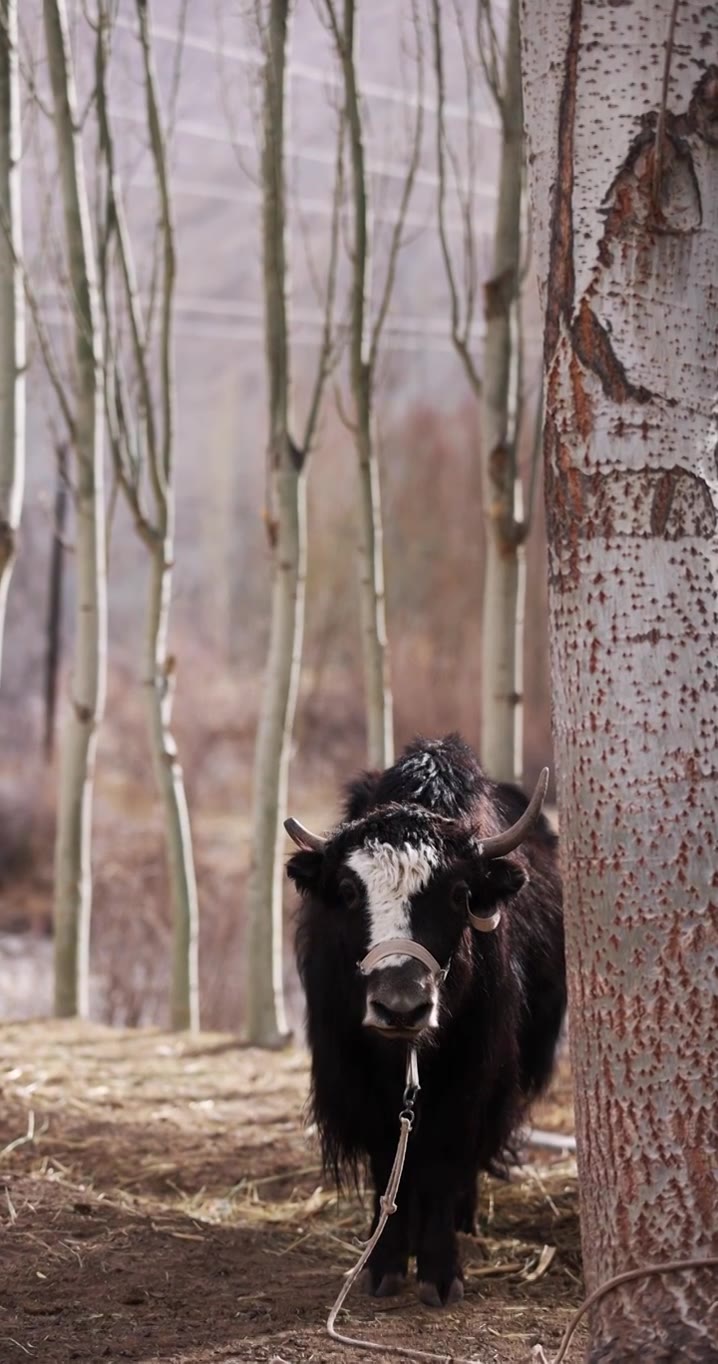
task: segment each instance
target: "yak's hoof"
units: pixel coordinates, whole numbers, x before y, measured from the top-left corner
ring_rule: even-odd
[[[461,1301],[464,1296],[464,1285],[462,1279],[458,1276],[453,1278],[444,1291],[442,1286],[430,1281],[420,1281],[418,1287],[420,1300],[426,1305],[436,1308],[441,1308],[450,1306]]]
[[[406,1284],[406,1276],[399,1272],[386,1272],[377,1283],[371,1268],[367,1268],[362,1273],[359,1280],[360,1289],[369,1296],[380,1298],[395,1296],[402,1292]]]

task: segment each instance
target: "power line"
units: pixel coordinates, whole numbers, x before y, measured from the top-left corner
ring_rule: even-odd
[[[186,136],[217,143],[224,146],[234,145],[256,152],[256,143],[254,137],[246,133],[238,133],[232,136],[213,125],[199,120],[187,119],[178,119],[175,124],[175,132]],[[286,154],[294,160],[334,168],[336,161],[335,150],[320,148],[298,149],[289,141]],[[368,156],[366,163],[368,172],[380,178],[406,182],[406,167],[396,162]],[[460,185],[462,194],[494,201],[497,196],[496,186],[478,182],[472,186],[465,182]],[[115,118],[143,127],[147,124],[145,115],[127,108],[115,110]],[[414,178],[416,183],[436,188],[439,183],[436,173],[417,168]]]
[[[244,343],[261,346],[265,339],[264,331],[259,325],[243,327],[239,325],[197,322],[187,323],[178,318],[175,323],[175,335],[191,339],[203,339]],[[451,338],[429,333],[432,338],[428,343],[426,330],[419,328],[416,332],[404,331],[392,331],[387,320],[386,336],[381,349],[388,353],[404,351],[414,353],[439,354],[456,354]],[[291,345],[302,348],[317,349],[321,337],[298,328],[291,334]],[[46,325],[54,327],[66,326],[69,315],[60,311],[46,313],[44,320]],[[526,337],[526,348],[531,353],[539,353],[541,343],[539,335]],[[314,326],[313,322],[303,322],[302,327]],[[246,321],[251,322],[253,317],[248,313]]]
[[[262,193],[257,189],[231,189],[208,182],[186,179],[173,175],[172,184],[172,193],[235,204],[245,207],[254,207],[262,204]],[[290,213],[295,208],[312,215],[332,219],[333,206],[328,199],[322,199],[290,193],[288,200]],[[408,212],[404,219],[405,227],[416,230],[427,229],[431,226],[431,217]],[[148,192],[156,190],[156,181],[149,176],[139,175],[127,184],[129,191],[136,188]],[[374,222],[395,225],[396,215],[379,209],[373,209]],[[447,232],[458,234],[464,231],[464,224],[459,217],[447,220]],[[490,230],[488,226],[485,233],[489,235]]]
[[[244,44],[218,44],[197,34],[178,34],[177,30],[167,25],[155,22],[152,26],[153,37],[175,44],[181,41],[185,47],[258,69],[262,64],[262,54],[256,49]],[[437,114],[437,100],[426,94],[419,100],[416,94],[398,90],[393,86],[374,81],[361,80],[361,93],[365,96],[400,104],[404,108],[416,109],[420,105],[424,113]],[[327,70],[291,58],[288,64],[289,78],[297,77],[324,89],[328,86],[337,89],[341,88],[341,80],[335,71]],[[469,121],[469,108],[449,101],[444,107],[444,115],[448,120]],[[496,131],[499,125],[497,116],[492,109],[475,114],[472,122]],[[114,25],[138,36],[137,26],[130,20],[117,16]]]

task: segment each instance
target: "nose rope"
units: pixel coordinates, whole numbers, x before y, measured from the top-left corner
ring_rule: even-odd
[[[343,1334],[336,1328],[336,1321],[345,1301],[381,1236],[388,1220],[397,1210],[396,1198],[403,1171],[409,1139],[414,1123],[414,1110],[420,1087],[416,1050],[411,1045],[408,1049],[404,1092],[401,1111],[399,1115],[400,1133],[393,1165],[385,1191],[380,1200],[380,1214],[376,1229],[364,1247],[358,1262],[348,1274],[327,1319],[326,1328],[328,1335],[340,1344],[353,1346],[363,1350],[379,1352],[385,1357],[390,1354],[414,1360],[424,1360],[439,1364],[480,1364],[476,1361],[453,1355],[440,1355],[403,1346],[369,1341]],[[393,940],[401,943],[405,940]]]

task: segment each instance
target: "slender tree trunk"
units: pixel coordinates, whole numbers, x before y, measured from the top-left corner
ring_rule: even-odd
[[[486,553],[483,599],[482,640],[481,759],[495,780],[521,781],[523,761],[523,701],[520,682],[522,639],[516,624],[523,619],[525,573],[522,528],[517,516],[517,418],[514,377],[519,339],[511,322],[518,301],[521,241],[523,137],[518,0],[510,0],[502,95],[502,140],[494,246],[493,276],[485,287],[485,335],[483,379],[481,394],[481,445],[486,534]]]
[[[393,761],[393,708],[385,604],[382,523],[379,468],[373,432],[373,376],[370,352],[374,349],[370,337],[370,265],[371,249],[368,198],[360,104],[355,65],[356,15],[355,0],[344,0],[344,21],[340,52],[344,78],[351,161],[354,234],[352,257],[350,380],[354,407],[359,479],[359,567],[362,649],[367,721],[367,756],[370,767],[384,768]]]
[[[191,830],[183,774],[171,726],[175,660],[169,656],[167,645],[175,547],[174,508],[175,406],[173,319],[176,267],[174,230],[164,134],[161,119],[152,47],[149,0],[136,0],[144,62],[148,130],[159,195],[163,269],[159,357],[162,442],[154,441],[149,452],[156,522],[151,540],[151,562],[148,607],[147,668],[149,733],[155,773],[164,810],[165,832],[173,911],[173,940],[171,990],[171,1020],[174,1030],[199,1028],[199,987],[198,982],[199,912]]]
[[[25,461],[25,318],[22,270],[22,227],[20,171],[21,135],[17,23],[17,0],[0,0],[0,673],[1,677],[6,605],[14,558],[23,497]]]
[[[55,865],[55,1010],[60,1017],[86,1013],[88,1004],[90,911],[91,907],[91,816],[97,727],[104,708],[106,656],[106,582],[102,452],[103,422],[102,353],[94,252],[83,165],[81,140],[65,0],[43,0],[45,31],[52,92],[75,329],[76,392],[75,413],[76,583],[75,643],[70,702],[64,725],[60,770]]]
[[[62,619],[64,567],[64,539],[66,527],[68,494],[67,479],[67,450],[62,445],[57,452],[57,479],[54,506],[53,536],[51,546],[46,634],[45,681],[45,718],[44,751],[46,761],[50,762],[54,754],[58,685],[62,648]]]
[[[372,435],[371,402],[360,411],[357,435],[360,526],[359,551],[360,585],[360,611],[367,719],[367,760],[370,767],[384,768],[393,762],[393,700],[391,687],[384,584],[383,533],[379,465]]]
[[[546,470],[555,738],[567,927],[567,949],[585,1272],[589,1290],[623,1269],[715,1254],[717,1190],[714,1150],[718,1080],[715,1001],[716,861],[718,830],[718,612],[715,599],[718,540],[716,242],[718,235],[718,66],[718,9],[680,6],[664,115],[660,111],[673,0],[637,0],[623,8],[568,0],[524,0],[524,81],[539,275],[546,307]],[[714,1361],[718,1336],[715,1268],[649,1277],[606,1294],[592,1311],[590,1361]]]
[[[149,735],[155,775],[164,810],[165,831],[173,908],[173,937],[171,1003],[171,1022],[174,1029],[196,1029],[199,1025],[198,954],[198,902],[190,823],[182,770],[171,727],[174,680],[174,661],[168,654],[167,643],[172,577],[173,531],[169,523],[164,539],[158,539],[151,558],[146,646],[146,677]]]
[[[283,982],[282,860],[291,739],[299,678],[303,633],[306,566],[306,490],[303,469],[304,453],[295,449],[289,433],[290,371],[286,293],[287,277],[284,162],[286,53],[288,37],[289,0],[269,0],[266,42],[262,168],[263,206],[263,266],[270,439],[268,453],[269,492],[268,525],[273,562],[270,644],[263,690],[255,752],[252,825],[252,856],[247,897],[248,912],[247,1037],[253,1043],[272,1047],[287,1037]]]

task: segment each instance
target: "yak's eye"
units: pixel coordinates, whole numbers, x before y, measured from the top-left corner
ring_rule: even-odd
[[[464,912],[468,910],[470,903],[470,892],[469,887],[465,881],[456,881],[451,888],[450,897],[451,903],[453,907]]]
[[[354,908],[358,905],[360,898],[360,894],[359,889],[355,881],[350,877],[343,877],[339,883],[339,890],[344,903],[349,909]]]

